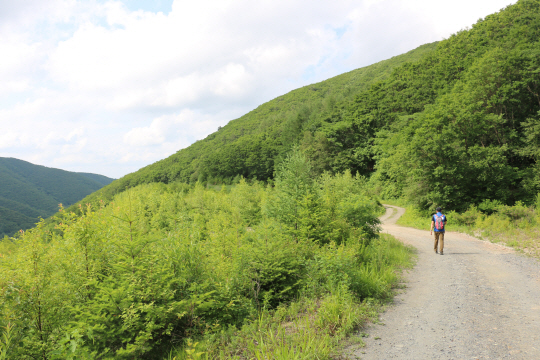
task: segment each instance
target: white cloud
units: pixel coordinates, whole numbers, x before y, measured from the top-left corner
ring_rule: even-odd
[[[451,3],[423,0],[338,0],[331,2],[320,0],[229,0],[173,1],[171,12],[130,11],[125,2],[114,0],[37,0],[12,1],[0,0],[0,53],[5,54],[0,61],[0,156],[10,156],[70,170],[92,172],[118,177],[169,155],[216,130],[220,126],[271,99],[295,88],[397,55],[427,42],[440,40],[515,1],[501,0],[457,0]]]
[[[123,138],[125,144],[134,147],[147,147],[153,145],[158,145],[167,147],[173,150],[177,150],[187,146],[193,141],[205,136],[216,129],[223,124],[219,119],[223,116],[215,116],[201,114],[188,109],[184,109],[180,113],[161,116],[153,119],[148,126],[140,127],[136,127],[128,131]]]
[[[0,135],[0,149],[4,149],[9,148],[15,146],[18,142],[19,137],[17,133],[12,131],[8,131],[1,134]]]
[[[54,21],[66,21],[72,14],[77,1],[73,0],[19,0],[15,1],[9,0],[0,0],[0,20],[1,26],[6,27],[19,28],[32,26],[37,22],[46,19]]]
[[[151,145],[157,145],[163,143],[165,139],[163,132],[164,129],[161,126],[159,119],[155,119],[150,126],[146,127],[141,127],[135,128],[129,131],[124,137],[124,142],[129,145],[134,146],[141,147],[145,147]]]
[[[4,54],[0,58],[0,95],[5,95],[13,93],[19,93],[29,89],[31,81],[31,73],[27,70],[37,64],[36,58],[38,52],[37,45],[33,44],[27,44],[19,37],[15,37],[7,39],[0,37],[0,54]]]

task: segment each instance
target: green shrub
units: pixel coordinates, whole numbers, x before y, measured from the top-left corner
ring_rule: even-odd
[[[464,226],[469,227],[474,226],[478,218],[482,216],[482,214],[476,206],[471,206],[464,212],[460,214],[456,212],[452,212],[448,215],[449,219],[449,222],[456,223],[454,224]]]
[[[446,214],[448,218],[447,231],[461,231],[480,236],[494,242],[501,242],[534,256],[540,257],[540,213],[536,208],[526,206],[519,201],[513,206],[502,205],[494,201],[485,201],[482,206],[485,212],[480,210],[480,206],[470,206],[463,214],[452,211]],[[405,214],[398,220],[398,224],[425,230],[429,229],[429,222],[420,210],[413,207],[407,207]]]
[[[13,341],[1,348],[7,358],[28,359],[92,358],[113,359],[159,359],[176,354],[181,358],[194,358],[202,344],[210,349],[218,343],[228,349],[224,357],[244,352],[250,356],[327,356],[338,340],[366,316],[361,300],[386,298],[397,280],[396,269],[407,264],[402,255],[409,253],[388,237],[377,235],[378,203],[366,197],[362,178],[346,173],[334,177],[327,174],[304,185],[294,202],[284,200],[285,194],[295,194],[296,190],[284,189],[284,185],[295,187],[295,177],[283,177],[275,188],[263,188],[256,180],[251,186],[241,179],[234,188],[206,189],[200,184],[189,186],[156,184],[142,185],[116,196],[108,205],[80,207],[76,213],[59,212],[53,233],[41,225],[4,244],[0,261],[0,311],[12,310],[10,320],[0,319],[0,325]],[[312,321],[306,310],[318,317],[316,329],[304,329],[302,324]],[[282,321],[292,321],[294,330],[280,329]],[[200,356],[219,357],[221,353],[208,350]],[[296,154],[300,169],[306,168],[301,155]],[[262,315],[273,320],[255,324]]]

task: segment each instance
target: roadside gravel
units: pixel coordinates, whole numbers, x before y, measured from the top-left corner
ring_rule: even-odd
[[[344,357],[354,359],[494,359],[540,359],[540,262],[517,254],[510,248],[479,240],[468,235],[451,232],[446,232],[444,255],[434,254],[432,237],[429,232],[395,225],[395,221],[403,214],[405,209],[387,206],[387,213],[382,218],[384,231],[417,248],[418,261],[414,269],[405,274],[405,289],[395,297],[394,302],[380,318],[382,324],[371,324],[361,331],[370,334],[365,340],[366,346],[362,348],[352,347],[343,352]],[[429,219],[425,225],[429,230]]]

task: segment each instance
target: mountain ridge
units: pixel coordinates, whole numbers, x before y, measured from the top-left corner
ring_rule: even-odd
[[[54,214],[58,209],[60,203],[68,206],[80,200],[90,193],[94,192],[113,180],[104,176],[95,174],[81,174],[34,164],[26,161],[13,158],[0,157],[0,206],[1,211],[0,236],[11,235],[18,230],[30,228],[38,221],[39,217],[46,218]]]

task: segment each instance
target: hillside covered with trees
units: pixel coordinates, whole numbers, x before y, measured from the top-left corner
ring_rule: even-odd
[[[71,172],[32,164],[28,162],[12,158],[0,158],[0,237],[13,234],[21,229],[25,230],[34,226],[39,221],[39,217],[47,218],[57,212],[60,203],[66,206],[71,205],[106,185],[110,184],[114,180],[101,175]]]
[[[169,183],[173,182],[194,183],[198,181],[219,184],[229,184],[238,180],[241,176],[247,179],[255,178],[265,181],[272,178],[276,164],[280,162],[303,135],[306,129],[316,130],[321,118],[328,115],[337,104],[350,101],[363,90],[368,89],[371,84],[386,78],[391,74],[392,70],[407,62],[414,62],[436,48],[436,43],[424,45],[405,54],[362,68],[335,77],[325,81],[298,89],[261,105],[247,114],[230,122],[216,132],[169,157],[125,176],[85,199],[83,203],[94,203],[100,200],[108,201],[115,194],[137,185],[155,182]],[[308,126],[307,121],[314,126]]]
[[[88,202],[109,198],[114,194],[137,184],[156,182],[193,182],[230,183],[236,177],[255,178],[266,181],[272,178],[275,167],[294,144],[298,144],[312,161],[315,175],[327,171],[338,173],[345,170],[371,177],[374,188],[385,197],[407,197],[425,209],[439,204],[449,209],[462,210],[485,199],[497,200],[510,205],[520,200],[529,204],[540,189],[538,167],[540,91],[540,13],[538,0],[520,0],[515,4],[474,24],[471,29],[464,30],[439,43],[426,45],[404,55],[290,92],[263,105],[198,142],[165,159],[126,176],[88,198]]]

